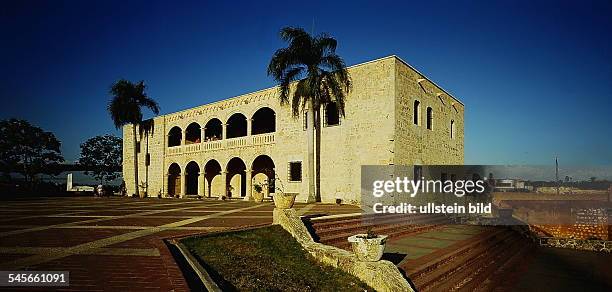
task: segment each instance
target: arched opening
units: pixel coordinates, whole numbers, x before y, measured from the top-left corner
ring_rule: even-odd
[[[264,197],[272,193],[275,193],[275,165],[273,161],[269,156],[265,155],[259,155],[253,162],[252,167],[252,171],[253,179],[252,184],[254,187],[257,183],[261,186],[267,186],[267,188],[263,188]]]
[[[244,162],[239,157],[234,157],[228,162],[227,169],[226,184],[228,197],[242,197],[246,195],[246,166]]]
[[[239,113],[235,113],[228,119],[227,124],[226,134],[228,139],[231,138],[246,136],[247,134],[247,120],[245,116],[243,114]]]
[[[433,109],[431,107],[427,107],[427,121],[426,126],[427,124],[427,129],[432,130],[433,114]]]
[[[205,141],[213,141],[223,139],[222,134],[222,123],[219,119],[215,118],[209,120],[205,126]]]
[[[419,124],[420,116],[419,118],[420,110],[420,102],[417,100],[414,101],[413,112],[413,122],[415,125],[419,125],[420,123]]]
[[[252,118],[252,134],[254,135],[274,132],[276,131],[276,127],[275,112],[271,109],[267,107],[263,107],[255,112]]]
[[[455,137],[455,124],[454,120],[451,120],[450,123],[450,135],[451,139],[454,139]]]
[[[198,165],[195,161],[190,161],[186,166],[185,170],[186,190],[185,194],[188,195],[198,195],[198,178],[200,174],[200,169]]]
[[[180,194],[181,192],[181,170],[180,166],[176,163],[172,163],[169,167],[168,172],[168,195],[172,197],[173,197]]]
[[[193,122],[186,128],[186,131],[185,144],[201,143],[201,128],[199,124],[194,122]]]
[[[221,179],[221,173],[222,169],[220,164],[215,160],[209,160],[205,165],[204,170],[205,168],[205,176],[207,187],[206,193],[209,197],[212,196],[223,196],[223,189],[224,183]]]
[[[340,123],[340,116],[338,107],[336,102],[331,102],[326,104],[325,109],[325,126],[332,126],[339,125]]]
[[[171,129],[168,134],[168,147],[180,146],[182,142],[182,131],[180,127],[176,126],[172,128]]]

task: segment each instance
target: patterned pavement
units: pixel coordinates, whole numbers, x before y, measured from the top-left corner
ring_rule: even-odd
[[[173,199],[81,198],[45,198],[25,200],[3,201],[0,206],[0,270],[70,271],[70,287],[57,288],[58,290],[81,291],[115,291],[136,290],[189,291],[188,286],[180,270],[162,239],[172,237],[212,232],[272,223],[273,204],[235,201]],[[328,215],[359,212],[357,207],[319,204],[296,204],[295,208],[303,215],[322,214]]]

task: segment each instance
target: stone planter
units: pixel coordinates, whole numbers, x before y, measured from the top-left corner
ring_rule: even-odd
[[[366,234],[359,234],[348,237],[348,240],[351,244],[353,250],[355,254],[360,261],[370,262],[374,262],[378,261],[382,258],[384,251],[387,239],[387,235],[380,235],[375,238],[366,239]]]
[[[298,194],[296,193],[278,193],[273,196],[273,200],[276,208],[281,209],[288,209],[292,208],[295,202],[295,199]]]
[[[264,196],[263,192],[260,192],[254,191],[252,195],[254,201],[259,203],[263,202],[264,198]]]

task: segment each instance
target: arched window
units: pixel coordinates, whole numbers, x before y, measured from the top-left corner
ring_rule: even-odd
[[[213,141],[222,139],[222,123],[219,119],[215,118],[209,120],[205,126],[205,132],[204,130],[205,137],[205,141]]]
[[[228,119],[226,129],[226,134],[228,139],[231,138],[246,136],[247,134],[247,119],[243,114],[239,113],[235,113]]]
[[[201,141],[201,128],[199,124],[194,122],[189,125],[186,129],[186,136],[185,140],[186,144],[200,143]]]
[[[454,120],[451,120],[450,123],[450,135],[451,139],[454,139],[455,137],[455,124]]]
[[[336,102],[331,102],[326,104],[325,108],[325,113],[324,126],[331,126],[340,125],[340,115],[338,107]]]
[[[413,114],[413,122],[415,125],[419,125],[420,123],[419,124],[420,116],[419,118],[420,110],[420,102],[417,100],[414,101]]]
[[[252,135],[262,134],[275,132],[276,126],[275,116],[275,112],[271,109],[267,107],[263,107],[258,110],[253,114],[252,121],[252,129],[251,131]]]
[[[182,129],[177,126],[174,127],[170,129],[168,136],[168,147],[180,146],[182,142]]]
[[[433,109],[431,107],[427,107],[427,129],[432,130],[433,114]]]

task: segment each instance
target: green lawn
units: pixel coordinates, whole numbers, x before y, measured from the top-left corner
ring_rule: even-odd
[[[224,291],[229,290],[308,291],[355,291],[374,290],[355,277],[338,269],[320,264],[302,248],[300,244],[295,241],[291,235],[279,226],[272,226],[250,230],[189,238],[182,241],[198,259]]]

